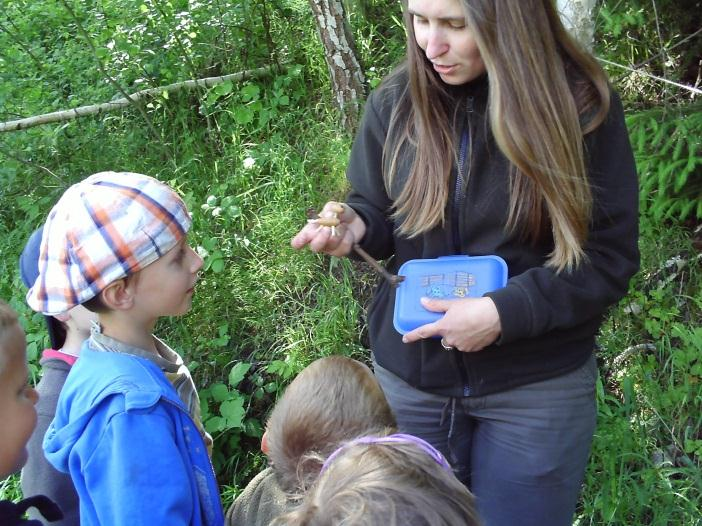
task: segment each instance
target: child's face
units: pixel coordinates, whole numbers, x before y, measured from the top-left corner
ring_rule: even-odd
[[[202,266],[203,260],[189,245],[185,237],[173,248],[160,258],[140,271],[135,283],[136,290],[135,294],[137,307],[144,313],[145,317],[177,316],[187,313],[190,309],[195,285],[198,279],[198,272]]]
[[[25,351],[25,336],[19,325],[13,325],[0,340],[0,353],[2,353],[2,369],[0,373],[0,479],[19,470],[27,460],[26,444],[35,428],[37,417],[35,407],[39,394],[28,383],[28,370]]]

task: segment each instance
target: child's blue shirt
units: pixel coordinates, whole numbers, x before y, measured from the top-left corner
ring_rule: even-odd
[[[80,357],[69,374],[59,399],[56,415],[44,438],[44,450],[47,458],[58,470],[70,473],[80,499],[81,526],[102,525],[121,526],[188,525],[199,526],[222,525],[224,521],[216,480],[203,438],[169,380],[154,362],[138,356],[93,350],[88,339],[84,344]]]

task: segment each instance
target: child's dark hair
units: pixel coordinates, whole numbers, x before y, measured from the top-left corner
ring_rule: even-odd
[[[106,313],[110,311],[110,308],[103,302],[101,293],[98,293],[97,295],[82,303],[82,306],[88,310],[96,314]],[[121,279],[125,280],[125,284],[135,283],[138,279],[139,274],[138,272],[134,272]]]
[[[330,356],[315,361],[301,372],[287,388],[275,406],[267,423],[268,456],[283,490],[291,493],[298,492],[311,485],[318,474],[323,460],[344,441],[366,434],[385,434],[395,431],[396,421],[379,385],[369,368],[358,361],[342,356]]]
[[[88,310],[96,314],[104,313],[109,311],[109,309],[104,303],[101,298],[100,294],[99,294],[81,304]]]
[[[324,469],[298,509],[279,517],[271,524],[277,526],[389,526],[476,526],[480,524],[475,509],[473,496],[463,484],[457,480],[453,473],[439,463],[422,448],[410,442],[353,443],[343,448]]]

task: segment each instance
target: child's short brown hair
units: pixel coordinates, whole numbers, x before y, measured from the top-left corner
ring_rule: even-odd
[[[331,458],[298,509],[277,518],[272,524],[276,526],[335,526],[341,524],[348,526],[457,526],[476,526],[480,524],[475,511],[473,495],[456,478],[445,463],[441,463],[424,448],[418,446],[416,436],[414,441],[354,441],[342,449]]]
[[[16,313],[8,304],[1,300],[0,301],[0,345],[1,347],[9,329],[19,324],[18,318]],[[0,372],[3,370],[6,358],[5,353],[0,353]]]
[[[316,360],[301,372],[287,388],[273,410],[267,424],[268,456],[283,490],[292,493],[308,487],[315,480],[324,459],[344,441],[366,434],[385,434],[396,430],[396,421],[381,389],[373,374],[366,365],[344,356],[331,356]]]

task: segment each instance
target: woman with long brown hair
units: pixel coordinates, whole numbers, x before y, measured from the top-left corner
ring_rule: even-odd
[[[346,172],[352,188],[345,204],[327,202],[320,216],[338,215],[341,224],[334,230],[311,222],[292,239],[292,246],[338,256],[349,255],[355,242],[394,272],[406,261],[456,254],[497,255],[505,259],[510,273],[506,286],[478,298],[422,299],[422,306],[444,316],[401,336],[393,327],[394,291],[386,280],[379,285],[367,317],[376,374],[395,413],[401,431],[423,437],[446,455],[460,479],[475,493],[478,508],[487,525],[571,525],[595,426],[595,337],[606,309],[625,295],[630,277],[638,270],[637,180],[621,104],[597,62],[564,31],[553,0],[406,0],[404,14],[408,37],[407,60],[370,95]]]

